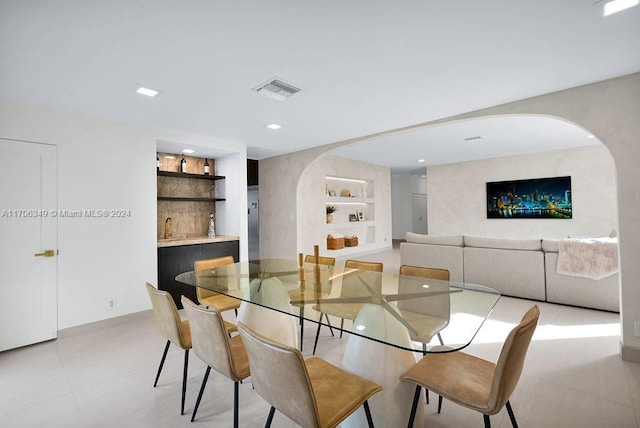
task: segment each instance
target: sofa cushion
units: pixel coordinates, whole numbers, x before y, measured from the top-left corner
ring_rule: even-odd
[[[409,242],[402,242],[400,245],[400,262],[404,265],[446,269],[450,272],[450,280],[454,282],[463,282],[463,246],[421,244]]]
[[[493,288],[505,295],[544,301],[546,297],[545,284],[544,253],[540,251],[524,251],[490,248],[463,247],[464,266],[464,282],[483,285]]]
[[[560,239],[554,239],[544,238],[542,241],[542,248],[543,252],[548,253],[557,253],[559,250],[559,245]]]
[[[406,232],[406,241],[410,243],[417,243],[439,245],[458,246],[462,246],[464,241],[462,235],[440,236],[432,235],[416,234],[418,233]]]
[[[504,249],[538,251],[542,250],[541,239],[514,239],[490,238],[464,235],[464,245],[468,247]]]
[[[547,301],[557,303],[604,310],[616,312],[620,312],[619,298],[619,280],[617,274],[598,280],[559,274],[556,269],[559,253],[547,252],[545,255],[545,277]]]

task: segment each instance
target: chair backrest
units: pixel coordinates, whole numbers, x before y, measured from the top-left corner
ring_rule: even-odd
[[[383,263],[379,262],[372,262],[349,259],[345,261],[345,268],[374,271],[377,272],[383,272]]]
[[[246,348],[249,360],[252,382],[256,392],[270,404],[300,426],[309,427],[316,427],[320,424],[317,404],[304,359],[299,350],[271,340],[257,333],[242,323],[238,322],[238,329]]]
[[[345,261],[345,273],[342,277],[342,284],[340,294],[341,297],[348,297],[367,296],[374,292],[381,293],[382,287],[382,275],[368,272],[383,272],[383,263],[379,262],[373,262],[354,260],[350,259]]]
[[[406,265],[401,265],[399,272],[402,275],[408,275],[439,280],[448,281],[450,280],[450,272],[446,269],[432,268],[412,266]]]
[[[399,293],[449,291],[449,287],[448,282],[439,282],[442,281],[449,281],[450,274],[448,270],[444,269],[420,267],[405,265],[401,265],[399,271],[400,275],[398,287]],[[400,309],[448,320],[450,317],[450,294],[440,294],[427,297],[403,300],[399,300],[397,304],[398,308]],[[407,276],[439,280],[433,282],[428,289],[422,288],[422,283],[408,280],[402,276]]]
[[[337,260],[333,257],[319,256],[318,259],[318,264],[330,266],[335,266],[335,260]],[[313,255],[306,255],[304,261],[306,263],[315,263],[315,256]]]
[[[194,268],[196,276],[196,285],[202,282],[204,277],[203,273],[210,270],[220,266],[227,265],[235,263],[233,256],[225,256],[223,257],[213,258],[209,259],[197,260],[194,263]],[[211,296],[217,294],[204,288],[198,287],[196,288],[198,300],[203,299]],[[201,272],[200,276],[198,272]]]
[[[521,321],[509,334],[506,339],[497,362],[490,393],[489,400],[489,408],[498,411],[502,408],[509,399],[517,384],[523,368],[525,357],[539,318],[539,309],[536,304],[526,312]]]
[[[157,329],[165,338],[183,349],[191,349],[191,338],[188,323],[188,321],[182,321],[172,296],[166,291],[159,290],[147,282],[146,287],[152,304],[155,323]]]
[[[234,364],[234,360],[231,352],[230,339],[224,325],[224,321],[220,313],[214,309],[209,309],[199,306],[183,295],[181,300],[189,321],[191,332],[193,351],[205,364],[236,382],[242,379],[237,376],[238,371]]]

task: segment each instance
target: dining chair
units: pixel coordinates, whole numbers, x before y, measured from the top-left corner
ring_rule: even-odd
[[[305,361],[300,351],[296,348],[281,344],[265,337],[239,322],[238,328],[247,350],[253,385],[257,393],[265,399],[271,406],[265,426],[270,427],[276,409],[300,426],[321,428],[337,426],[345,419],[363,405],[369,428],[374,426],[367,400],[383,388],[376,383],[346,371],[317,357],[311,357]]]
[[[440,413],[443,397],[458,404],[483,414],[485,428],[491,428],[489,416],[497,413],[506,406],[513,428],[517,428],[517,423],[509,399],[515,389],[523,369],[525,357],[539,318],[539,307],[535,305],[527,311],[518,325],[510,332],[505,341],[496,364],[462,352],[440,353],[429,354],[400,376],[400,381],[417,384],[408,425],[412,428],[419,398],[421,387],[425,388],[439,394],[438,413]]]
[[[432,340],[433,336],[437,335],[440,345],[444,345],[440,331],[448,325],[450,318],[450,295],[446,293],[417,299],[399,300],[396,306],[404,319],[413,327],[415,331],[409,331],[411,340],[422,344],[422,351],[423,357],[427,352],[427,344]],[[399,293],[415,291],[416,282],[403,279],[403,275],[449,282],[450,272],[446,269],[401,265],[399,271],[400,275],[398,285]],[[434,283],[430,285],[429,291],[448,291],[448,283]],[[429,403],[429,393],[427,389],[425,396],[427,404]]]
[[[203,305],[211,307],[220,312],[234,310],[237,316],[237,310],[241,304],[241,300],[214,292],[202,287],[197,287],[196,289],[198,302]],[[233,256],[226,256],[222,257],[199,260],[194,261],[194,268],[196,276],[196,283],[204,283],[208,279],[205,273],[218,267],[235,263]],[[235,327],[232,329],[235,331]]]
[[[398,301],[397,306],[404,319],[412,326],[421,326],[418,331],[410,332],[411,340],[422,344],[424,356],[426,353],[426,346],[436,334],[441,345],[445,345],[439,332],[448,325],[450,317],[450,295],[446,293],[423,298],[403,300]],[[403,281],[403,275],[449,282],[450,276],[449,270],[443,269],[401,265],[399,270],[400,274],[398,288],[400,293],[412,291],[416,283],[412,281]],[[429,291],[437,291],[437,289],[448,290],[448,283],[435,283],[430,286]]]
[[[181,301],[186,312],[191,328],[193,347],[195,353],[207,366],[196,402],[192,413],[191,422],[195,420],[196,415],[210,372],[212,368],[234,382],[234,427],[238,427],[238,414],[239,382],[250,376],[248,357],[241,337],[237,335],[230,337],[225,327],[224,321],[220,312],[215,309],[197,305],[187,297],[182,296]]]
[[[192,342],[189,323],[188,320],[182,320],[172,296],[167,292],[156,289],[153,285],[146,283],[147,291],[151,300],[156,328],[167,340],[166,345],[159,366],[153,386],[156,387],[161,372],[171,343],[172,343],[184,350],[184,357],[181,406],[181,414],[184,414],[185,397],[186,393],[189,352],[192,346]]]
[[[342,277],[342,285],[340,294],[340,298],[358,297],[363,295],[362,283],[360,284],[358,278],[359,276],[358,271],[363,271],[383,272],[383,263],[379,262],[372,262],[349,259],[345,261],[345,272]],[[324,316],[330,329],[331,326],[328,315],[336,316],[341,319],[340,339],[341,338],[345,319],[354,320],[363,304],[359,303],[334,303],[324,304],[320,303],[313,306],[313,309],[320,312],[314,345],[313,356],[315,353],[321,328],[322,317]],[[372,285],[376,291],[381,291],[381,278],[376,278]]]
[[[302,352],[303,346],[304,320],[304,304],[292,303],[292,306],[299,308],[300,324],[300,333],[299,348]],[[331,267],[335,267],[335,258],[326,256],[318,256],[317,264],[321,265],[325,265]],[[304,257],[304,263],[316,263],[316,259],[314,255],[309,254]],[[296,298],[295,294],[299,290],[293,290],[290,294],[292,297],[292,301]],[[331,280],[329,280],[329,285],[331,284]],[[331,277],[331,271],[330,274]]]

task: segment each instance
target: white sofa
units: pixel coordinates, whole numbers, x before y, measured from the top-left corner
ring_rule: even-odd
[[[429,267],[444,268],[450,271],[451,281],[472,283],[485,285],[495,289],[504,295],[610,311],[619,312],[619,297],[618,274],[597,280],[560,274],[556,271],[559,239],[504,239],[463,235],[445,236],[436,236],[407,233],[405,242],[400,244],[401,264]]]

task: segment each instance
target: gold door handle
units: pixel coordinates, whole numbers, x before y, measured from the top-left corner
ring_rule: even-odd
[[[46,250],[43,252],[34,254],[34,256],[38,257],[42,256],[47,257],[53,257],[55,254],[55,250]]]

